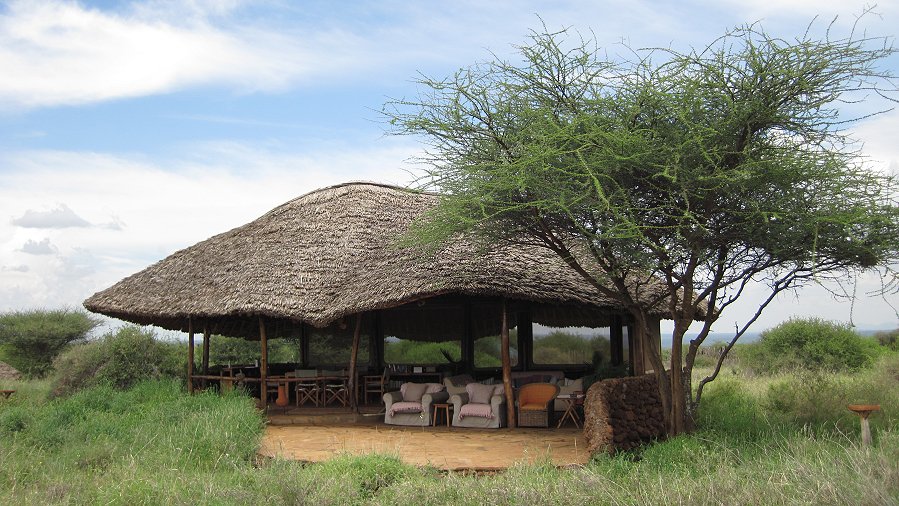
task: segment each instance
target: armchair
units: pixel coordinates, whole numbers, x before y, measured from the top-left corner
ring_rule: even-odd
[[[548,427],[550,422],[550,416],[554,412],[553,405],[554,401],[560,390],[560,386],[550,383],[530,383],[520,388],[518,396],[518,416],[517,418],[519,427]]]
[[[485,385],[477,383],[468,383],[465,392],[451,395],[449,401],[454,407],[452,425],[458,427],[489,428],[499,428],[505,426],[506,416],[506,404],[504,394],[503,385]]]
[[[433,403],[447,402],[449,395],[441,384],[433,383],[420,384],[416,383],[403,383],[399,391],[385,393],[383,397],[385,404],[384,424],[422,426],[430,426],[432,421],[431,416]]]

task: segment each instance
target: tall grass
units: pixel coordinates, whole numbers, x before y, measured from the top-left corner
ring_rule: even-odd
[[[239,394],[188,396],[176,381],[149,381],[123,392],[99,385],[66,398],[47,400],[47,382],[4,384],[19,391],[0,407],[0,504],[451,504],[455,505],[594,504],[899,504],[899,432],[895,410],[899,388],[899,359],[894,355],[866,371],[830,377],[825,390],[792,373],[760,378],[735,370],[710,386],[698,416],[699,431],[635,451],[597,457],[584,468],[558,469],[547,463],[517,466],[497,475],[477,476],[411,467],[388,455],[341,456],[321,464],[259,459],[255,454],[264,421],[249,399]],[[858,444],[858,422],[842,405],[818,403],[822,414],[813,424],[804,417],[819,398],[863,398],[865,402],[880,402],[885,411],[872,417],[876,444],[866,449]],[[790,397],[783,392],[803,389],[807,391]]]

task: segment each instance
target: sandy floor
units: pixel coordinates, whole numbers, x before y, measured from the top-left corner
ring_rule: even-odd
[[[552,429],[513,429],[483,430],[462,428],[430,427],[400,427],[381,424],[362,425],[312,426],[268,426],[259,454],[313,462],[325,460],[340,453],[364,454],[374,452],[399,456],[404,461],[414,465],[435,467],[446,470],[493,470],[507,468],[518,462],[549,460],[559,466],[582,465],[589,459],[581,430],[572,428]]]

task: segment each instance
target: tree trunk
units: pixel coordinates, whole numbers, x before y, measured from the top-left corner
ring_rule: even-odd
[[[670,435],[677,435],[686,432],[686,395],[684,387],[683,352],[683,344],[682,340],[686,329],[682,320],[675,321],[675,328],[672,336],[671,363],[670,371],[671,389],[671,418]],[[688,321],[685,325],[689,325]]]
[[[665,368],[660,355],[655,346],[644,346],[642,348],[649,351],[648,355],[658,382],[658,389],[662,406],[666,427],[670,435],[674,435],[678,433],[673,421],[672,396],[672,391],[671,382],[668,375],[665,374]],[[649,319],[647,314],[639,307],[631,307],[631,313],[635,319],[635,329],[641,336],[639,338],[645,340],[649,333],[648,324]]]

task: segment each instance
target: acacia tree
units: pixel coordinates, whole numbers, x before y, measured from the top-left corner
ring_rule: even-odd
[[[59,309],[57,310],[35,310],[19,311],[0,314],[0,344],[4,349],[5,358],[15,367],[30,376],[42,376],[51,370],[54,358],[68,346],[73,343],[85,340],[91,331],[102,323],[97,319],[82,310]]]
[[[837,107],[862,95],[890,100],[897,86],[875,65],[894,51],[887,41],[850,35],[844,38],[802,36],[790,41],[770,36],[757,25],[738,27],[700,50],[629,50],[627,58],[610,57],[582,37],[569,49],[567,31],[533,33],[529,44],[517,48],[523,60],[517,64],[497,59],[460,70],[447,79],[419,78],[419,98],[388,101],[383,110],[395,133],[423,136],[427,145],[421,184],[443,194],[440,205],[415,228],[413,242],[438,246],[462,233],[493,243],[507,241],[551,249],[598,290],[628,310],[640,332],[647,336],[652,315],[663,314],[674,321],[669,375],[655,347],[646,348],[657,377],[670,434],[688,431],[704,386],[715,378],[728,351],[778,293],[809,283],[893,264],[899,256],[899,209],[895,177],[869,170],[844,129],[850,122]],[[722,312],[743,295],[750,283],[763,283],[769,289],[755,316],[737,328],[712,374],[701,380],[695,393],[690,381],[696,353]],[[683,352],[685,331],[697,319],[703,327]]]

